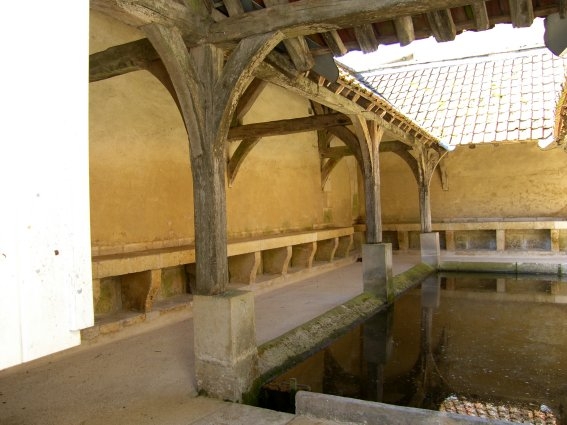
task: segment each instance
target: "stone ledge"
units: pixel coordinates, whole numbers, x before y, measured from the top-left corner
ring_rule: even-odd
[[[310,417],[342,423],[355,423],[371,425],[431,424],[448,425],[488,424],[495,425],[510,425],[510,422],[491,419],[487,419],[456,414],[393,405],[309,392],[299,391],[296,395],[296,415]]]

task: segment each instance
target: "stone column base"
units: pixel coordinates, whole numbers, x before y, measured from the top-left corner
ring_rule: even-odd
[[[195,370],[198,390],[205,393],[211,397],[237,402],[242,402],[242,394],[247,392],[256,376],[257,366],[257,353],[255,328],[254,298],[252,292],[242,291],[230,291],[221,295],[211,296],[195,295],[193,303],[194,316]]]
[[[439,232],[433,232],[431,233],[421,233],[420,235],[421,257],[421,261],[437,269],[440,263],[440,253]]]
[[[392,275],[393,277],[392,266],[392,245],[389,243],[379,243],[377,244],[362,244],[362,251],[363,275],[364,291],[371,293],[389,302],[393,300],[394,296]]]

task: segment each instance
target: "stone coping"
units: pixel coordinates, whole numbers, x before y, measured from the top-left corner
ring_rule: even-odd
[[[511,220],[493,221],[471,220],[472,221],[454,222],[442,222],[432,223],[432,231],[440,231],[477,230],[523,230],[567,229],[567,221],[557,220],[549,220],[539,221],[535,220],[529,221]],[[419,223],[391,223],[383,225],[383,231],[420,231],[421,227]],[[364,231],[364,225],[355,225],[356,231]]]
[[[341,423],[375,425],[435,424],[440,425],[455,425],[484,424],[501,425],[512,424],[510,422],[493,419],[488,419],[445,412],[441,412],[415,408],[392,405],[324,394],[302,391],[298,391],[296,395],[296,415],[309,417]]]
[[[100,279],[106,277],[135,273],[148,270],[160,269],[180,265],[195,263],[195,246],[191,244],[177,245],[172,242],[173,246],[164,246],[161,242],[154,244],[134,244],[121,247],[98,249],[93,249],[92,266],[93,279]],[[253,238],[240,238],[229,241],[227,248],[228,257],[250,253],[310,243],[353,235],[354,231],[353,227],[340,227],[273,235],[269,235]]]

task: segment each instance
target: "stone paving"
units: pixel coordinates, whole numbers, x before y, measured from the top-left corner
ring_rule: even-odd
[[[5,370],[0,371],[0,425],[131,424],[142,425],[151,424],[170,425],[205,424],[280,424],[307,425],[337,423],[306,417],[302,417],[199,397],[196,390],[193,351],[193,323],[190,308],[160,316],[152,321],[129,327],[73,349]],[[362,291],[361,274],[361,262],[347,266],[272,290],[259,293],[256,297],[257,340],[261,343],[275,337],[341,303]],[[419,255],[394,255],[394,273],[397,274],[419,262]]]

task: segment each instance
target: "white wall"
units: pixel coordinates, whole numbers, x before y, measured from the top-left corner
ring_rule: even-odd
[[[80,329],[93,325],[90,242],[88,161],[88,0],[61,0],[49,2],[37,1],[3,3],[0,19],[0,36],[3,59],[0,74],[0,351],[0,369],[80,344]]]

